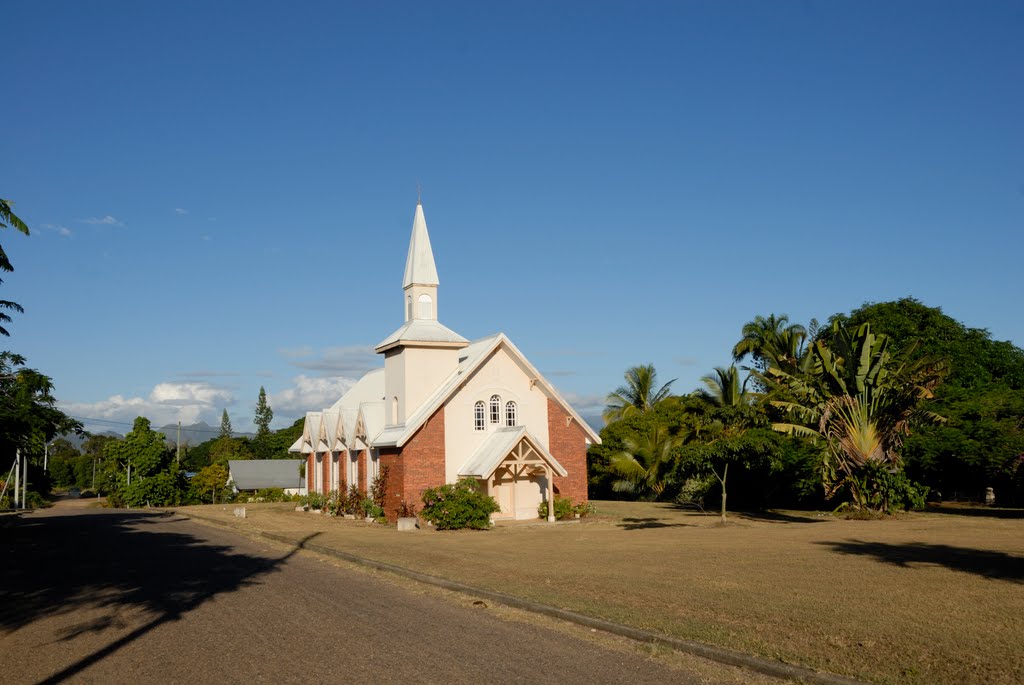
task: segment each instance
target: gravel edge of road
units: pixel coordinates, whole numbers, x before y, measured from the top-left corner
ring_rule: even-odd
[[[728,665],[743,668],[766,675],[816,685],[867,685],[864,681],[800,666],[771,661],[750,655],[685,639],[667,636],[503,593],[472,586],[387,563],[365,558],[313,542],[308,543],[286,536],[259,530],[242,531],[226,522],[193,513],[171,509],[174,513],[195,521],[206,523],[244,535],[249,534],[309,551],[337,558],[367,568],[391,573],[415,581],[522,610],[555,618],[643,643],[664,647]]]

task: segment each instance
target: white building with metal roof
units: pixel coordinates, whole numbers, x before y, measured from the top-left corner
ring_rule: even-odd
[[[551,503],[557,493],[577,503],[587,500],[586,448],[591,443],[600,443],[599,436],[502,332],[470,342],[438,321],[438,277],[422,205],[416,205],[403,282],[404,323],[374,348],[384,356],[384,367],[367,373],[331,407],[307,413],[302,436],[290,447],[292,452],[306,454],[308,489],[325,493],[354,486],[367,492],[385,465],[388,476],[386,515],[393,519],[401,501],[420,506],[422,490],[466,477],[475,479],[502,507],[497,517],[521,519],[536,518],[542,502]]]

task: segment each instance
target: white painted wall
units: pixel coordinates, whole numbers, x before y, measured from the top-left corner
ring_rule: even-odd
[[[518,425],[524,425],[544,448],[549,446],[547,398],[538,384],[530,389],[530,378],[526,371],[500,347],[492,355],[444,405],[446,462],[446,480],[453,483],[457,478],[458,470],[493,433],[495,429],[505,426],[504,403],[510,400],[517,402]],[[484,431],[474,431],[473,405],[479,400],[486,404],[486,427]],[[490,396],[498,394],[502,401],[500,420],[498,424],[490,424],[489,405]]]
[[[420,407],[457,368],[460,350],[429,347],[405,347],[385,352],[385,401],[386,411],[385,421],[387,425],[394,425],[391,415],[393,398],[398,397],[398,424],[404,423],[408,417]]]

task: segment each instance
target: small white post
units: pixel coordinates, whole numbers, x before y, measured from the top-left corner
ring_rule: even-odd
[[[23,489],[22,496],[22,509],[27,508],[27,496],[28,474],[28,458],[26,457],[23,461],[23,476],[22,485]]]
[[[19,509],[20,499],[20,472],[21,468],[20,453],[20,448],[16,452],[16,456],[14,470],[14,491],[13,493],[14,497],[13,501],[15,510]]]

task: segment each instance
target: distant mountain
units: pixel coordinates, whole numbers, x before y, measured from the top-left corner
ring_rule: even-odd
[[[81,451],[82,446],[87,438],[87,436],[80,436],[74,433],[69,433],[58,437],[67,441]],[[91,433],[91,435],[106,436],[114,437],[119,439],[124,437],[123,435],[110,430],[99,433]]]
[[[181,426],[181,441],[182,445],[194,446],[218,437],[220,430],[219,426],[211,426],[203,421],[193,424]],[[154,429],[164,434],[168,441],[173,444],[177,443],[178,428],[177,424],[170,424]],[[253,433],[232,432],[232,437],[254,437]]]

